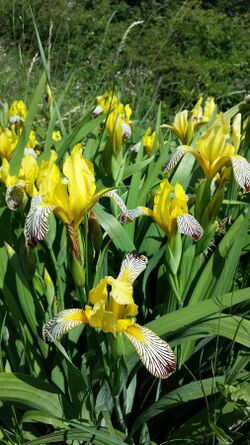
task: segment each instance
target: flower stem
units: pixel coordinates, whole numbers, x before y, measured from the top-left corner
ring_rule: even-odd
[[[57,284],[56,286],[58,298],[58,307],[59,311],[63,310],[64,308],[64,303],[63,292],[61,276],[59,272],[59,269],[55,255],[52,248],[50,247],[49,246],[49,251],[52,262],[56,273],[56,278]]]

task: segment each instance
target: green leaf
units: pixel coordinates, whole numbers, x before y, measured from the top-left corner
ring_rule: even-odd
[[[49,415],[40,411],[35,410],[31,410],[25,412],[22,418],[22,423],[38,422],[43,423],[46,425],[49,424],[55,427],[56,428],[68,428],[69,424],[68,426],[68,422]]]
[[[72,76],[71,76],[67,83],[63,92],[60,96],[57,103],[57,107],[54,107],[52,111],[48,128],[46,135],[45,143],[44,145],[44,149],[41,155],[39,156],[38,161],[39,165],[42,160],[48,160],[50,156],[51,152],[51,148],[53,144],[55,144],[54,140],[52,138],[52,134],[55,128],[56,123],[58,118],[58,111],[63,101],[64,97],[70,86],[72,82]],[[66,131],[64,131],[64,135],[66,135]],[[56,149],[57,145],[55,145]],[[55,98],[54,101],[55,103]]]
[[[90,113],[90,109],[88,109],[83,117],[78,123],[74,130],[66,138],[65,136],[59,145],[58,143],[58,157],[57,162],[61,161],[66,151],[74,145],[82,141],[82,139],[86,136],[100,124],[104,118],[104,114],[94,119],[90,114],[90,118],[86,123],[86,117]]]
[[[124,180],[128,178],[138,172],[142,170],[154,160],[154,156],[151,156],[150,158],[143,160],[139,162],[135,162],[134,164],[129,165],[125,168],[124,173],[122,180]]]
[[[62,417],[63,414],[61,400],[62,399],[64,406],[70,411],[71,410],[69,404],[57,390],[55,387],[39,379],[34,377],[16,373],[4,373],[0,372],[0,400],[18,403],[33,409],[38,410],[53,416]]]
[[[16,273],[15,275],[17,292],[20,306],[27,321],[29,327],[31,331],[34,335],[38,343],[41,350],[45,355],[48,348],[46,344],[42,340],[38,333],[39,329],[39,324],[37,320],[37,315],[40,314],[39,320],[43,320],[43,314],[40,302],[34,300],[30,287],[22,270],[19,257],[13,249],[6,242],[6,247],[9,257],[10,263]]]
[[[0,247],[0,265],[1,263],[0,272],[0,288],[2,288],[4,283],[5,274],[7,269],[8,261],[8,256],[5,247]]]
[[[199,399],[209,395],[214,394],[218,392],[218,388],[216,387],[216,383],[224,383],[225,377],[223,376],[215,377],[192,382],[182,386],[181,387],[169,392],[164,396],[154,403],[137,418],[135,423],[132,429],[134,431],[140,427],[144,423],[156,416],[164,412],[169,409],[190,401]]]
[[[28,140],[34,118],[36,114],[41,97],[42,96],[46,80],[45,74],[43,73],[38,84],[29,107],[27,117],[25,121],[23,129],[13,155],[10,161],[10,175],[17,176],[19,171],[24,152],[25,147]]]
[[[169,147],[169,143],[165,143],[165,144],[160,153],[160,155],[156,162],[152,164],[151,162],[150,167],[150,171],[145,182],[142,187],[139,193],[139,200],[138,204],[142,205],[146,205],[145,204],[148,192],[152,190],[157,180],[158,176],[162,174],[163,166],[168,154]]]
[[[209,299],[175,311],[158,318],[145,326],[161,337],[163,337],[180,329],[190,329],[189,335],[202,334],[202,324],[196,324],[200,321],[219,313],[224,309],[230,308],[235,305],[248,300],[250,288],[246,288],[215,298]],[[240,326],[239,324],[239,320],[226,322],[223,318],[217,319],[203,322],[204,332],[204,336],[209,335],[214,335],[218,334],[218,325],[221,321],[220,335],[224,335],[229,338],[234,338]],[[139,359],[131,346],[127,344],[126,353],[126,364],[130,372]],[[241,343],[250,342],[250,339],[246,339],[247,335],[244,323],[240,336]],[[177,333],[174,338],[181,339],[181,333]],[[227,319],[234,318],[229,316],[225,316],[225,320]],[[196,335],[200,338],[202,335]],[[178,343],[182,341],[179,339]],[[205,323],[208,323],[206,327]]]
[[[198,301],[230,291],[233,282],[236,269],[241,251],[245,243],[245,238],[247,234],[249,219],[249,215],[244,216],[242,213],[230,228],[207,263],[206,266],[201,274],[193,292],[189,304],[194,304]]]
[[[97,429],[96,427],[86,426],[82,424],[79,424],[78,427],[70,430],[65,430],[57,432],[44,436],[40,437],[39,439],[30,441],[24,443],[27,445],[39,445],[51,443],[56,442],[56,443],[61,442],[66,443],[67,440],[79,440],[88,442],[90,441],[96,445],[100,444],[109,445],[111,444],[116,445],[128,445],[121,440],[117,438],[113,437],[109,434],[103,429]],[[73,424],[70,421],[69,424]],[[76,425],[76,422],[73,423]]]
[[[98,221],[100,224],[108,234],[112,241],[115,245],[117,249],[119,249],[124,252],[130,252],[136,249],[135,248],[134,244],[128,234],[123,227],[115,217],[104,210],[103,206],[96,204],[94,208],[97,216]]]
[[[213,319],[201,321],[198,325],[191,326],[184,330],[179,337],[172,343],[177,344],[182,343],[185,341],[201,338],[210,335],[218,336],[222,336],[227,338],[235,342],[250,348],[250,339],[249,335],[250,329],[250,321],[241,317],[236,316],[232,316],[225,314],[221,314]]]

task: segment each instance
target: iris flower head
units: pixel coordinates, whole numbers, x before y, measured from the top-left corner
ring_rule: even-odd
[[[215,108],[214,97],[209,97],[206,101],[203,110],[202,105],[203,99],[200,97],[191,112],[186,109],[177,113],[174,120],[173,125],[163,124],[161,128],[170,128],[172,132],[176,134],[180,141],[184,144],[190,144],[193,138],[194,134],[200,127],[208,122],[214,112]]]
[[[174,234],[176,230],[183,234],[191,236],[193,239],[197,240],[203,235],[203,230],[198,222],[189,212],[187,201],[187,197],[183,188],[178,182],[173,186],[169,183],[167,179],[163,179],[160,184],[155,193],[153,209],[146,207],[138,207],[134,209],[128,210],[122,213],[121,218],[122,223],[130,222],[141,216],[150,216],[155,222],[164,232],[168,238],[171,238]]]
[[[165,379],[171,375],[175,370],[175,358],[172,350],[169,345],[152,331],[136,323],[135,317],[138,311],[138,307],[135,303],[133,297],[133,283],[141,272],[145,270],[147,263],[147,257],[131,253],[126,256],[121,265],[121,269],[117,278],[109,276],[104,277],[95,288],[90,291],[89,296],[89,304],[83,309],[70,309],[59,312],[55,317],[47,322],[43,328],[43,336],[46,341],[53,341],[58,340],[67,332],[77,326],[88,324],[90,327],[102,330],[105,333],[110,333],[115,336],[120,333],[126,337],[134,347],[144,365],[150,373],[159,378]]]
[[[224,169],[231,166],[233,170],[234,177],[236,181],[246,192],[250,192],[250,164],[244,157],[238,154],[241,137],[241,113],[237,114],[230,126],[230,118],[226,118],[221,112],[211,127],[204,132],[197,140],[194,148],[187,145],[180,145],[164,165],[164,173],[170,173],[180,160],[186,153],[191,153],[199,163],[204,172],[205,176],[211,180],[220,172]]]

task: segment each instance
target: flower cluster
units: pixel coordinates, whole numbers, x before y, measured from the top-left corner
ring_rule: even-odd
[[[113,335],[126,337],[132,344],[146,368],[155,376],[165,379],[175,371],[175,358],[170,346],[153,332],[135,322],[138,309],[133,297],[133,285],[139,274],[146,269],[147,257],[129,253],[123,261],[117,279],[107,275],[89,293],[89,287],[80,293],[84,287],[83,248],[80,244],[79,227],[101,197],[113,198],[121,210],[120,223],[125,224],[143,216],[150,217],[158,227],[166,247],[165,264],[170,284],[179,304],[182,304],[178,275],[182,252],[182,241],[181,234],[189,236],[196,241],[209,232],[209,223],[214,222],[224,195],[224,184],[230,177],[231,168],[238,183],[245,191],[250,191],[250,164],[239,152],[242,139],[242,125],[240,112],[232,118],[227,114],[217,113],[214,99],[209,97],[202,108],[202,97],[191,111],[186,110],[178,112],[172,125],[162,125],[161,128],[168,128],[176,135],[181,143],[165,164],[163,172],[169,175],[185,154],[190,153],[199,163],[204,173],[209,191],[203,207],[199,205],[198,193],[191,200],[179,182],[158,176],[156,189],[150,190],[151,204],[129,208],[113,187],[98,187],[93,163],[84,156],[81,137],[75,139],[69,147],[61,162],[60,147],[64,142],[61,132],[54,130],[51,135],[54,145],[48,157],[40,156],[42,149],[33,130],[29,131],[25,148],[18,172],[12,175],[11,159],[19,143],[21,135],[25,135],[26,105],[20,99],[0,113],[0,179],[6,188],[6,203],[9,209],[16,210],[31,197],[30,206],[24,223],[24,235],[28,251],[45,238],[49,230],[49,216],[52,212],[66,226],[68,253],[72,260],[71,267],[72,277],[82,299],[82,309],[72,309],[62,310],[45,324],[43,331],[45,341],[58,340],[67,332],[79,325],[85,325]],[[110,173],[117,188],[129,176],[123,175],[126,155],[123,159],[122,141],[129,139],[132,132],[131,107],[120,102],[114,93],[106,92],[97,98],[97,105],[93,112],[93,116],[103,115],[100,119],[101,127],[105,121],[105,141],[100,151],[104,174]],[[130,150],[138,152],[138,147],[143,146],[150,158],[141,161],[140,168],[144,168],[158,156],[161,146],[157,132],[159,128],[154,132],[149,127],[138,142]],[[218,193],[210,194],[210,186],[215,180]],[[51,111],[54,101],[51,91],[47,89]],[[139,188],[143,185],[145,176],[143,172]],[[94,222],[95,214],[93,213],[88,223]],[[109,159],[108,169],[103,165]],[[200,241],[198,247],[207,243]],[[204,198],[200,192],[200,202]],[[138,172],[137,165],[133,171]]]
[[[113,151],[114,155],[118,155],[121,150],[123,140],[128,140],[131,136],[132,132],[131,127],[132,122],[130,119],[132,112],[130,105],[126,104],[119,103],[118,98],[114,93],[110,92],[105,92],[103,96],[97,97],[97,105],[92,113],[95,117],[101,114],[108,114],[106,121],[106,126],[109,137],[112,142]]]

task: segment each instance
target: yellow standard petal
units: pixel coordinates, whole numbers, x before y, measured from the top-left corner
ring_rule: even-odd
[[[17,144],[18,140],[18,138],[14,131],[12,131],[7,128],[5,129],[4,129],[0,135],[0,156],[8,160],[10,159]]]
[[[21,100],[16,100],[11,104],[8,115],[8,120],[10,121],[14,118],[20,117],[21,121],[25,121],[25,120],[27,116],[27,109],[25,103]]]
[[[183,188],[179,183],[176,183],[175,188],[175,197],[172,202],[171,211],[171,218],[175,218],[184,214],[188,213],[187,197]]]
[[[95,183],[94,168],[92,163],[83,157],[81,147],[78,145],[74,147],[71,154],[66,159],[63,166],[63,172],[68,180],[68,188],[70,209],[76,229],[81,222],[84,216],[84,211],[93,197],[95,192]]]
[[[30,154],[25,156],[24,157],[22,161],[19,176],[19,178],[25,182],[25,188],[27,193],[30,197],[34,197],[38,192],[35,183],[38,176],[39,169],[37,163],[36,159],[31,155]]]
[[[37,183],[39,188],[39,192],[41,196],[43,204],[47,206],[55,206],[55,212],[58,216],[64,223],[69,224],[73,221],[73,214],[72,216],[69,200],[69,196],[67,190],[67,185],[61,177],[59,168],[55,163],[57,158],[57,154],[52,150],[49,161],[42,162]]]
[[[152,216],[155,221],[169,237],[172,234],[175,228],[175,224],[170,215],[170,209],[171,203],[170,194],[174,187],[169,183],[167,179],[164,179],[160,184],[156,192],[154,200],[153,214]]]

